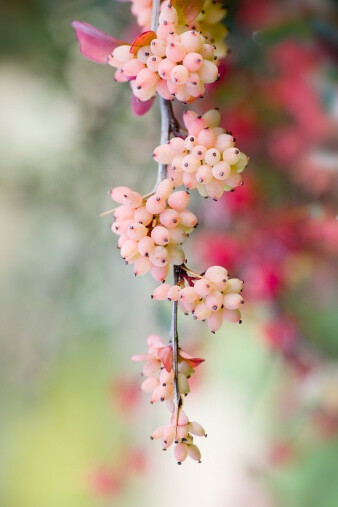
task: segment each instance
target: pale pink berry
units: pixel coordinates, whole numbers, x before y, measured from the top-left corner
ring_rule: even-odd
[[[156,300],[161,301],[167,300],[168,296],[168,292],[171,287],[171,285],[166,283],[160,285],[153,291],[152,298]]]
[[[138,250],[141,255],[147,257],[152,253],[155,247],[155,245],[154,241],[151,237],[147,236],[144,237],[139,240],[138,245]]]
[[[203,57],[198,53],[190,52],[184,57],[183,61],[183,65],[190,71],[195,72],[197,71],[202,67],[203,63]]]
[[[212,174],[214,178],[220,181],[222,181],[226,179],[230,176],[231,170],[229,163],[225,161],[221,161],[214,165],[212,169]]]
[[[167,228],[163,227],[165,226],[157,225],[159,226],[154,227],[152,231],[151,232],[151,237],[157,245],[161,245],[163,246],[168,244],[170,239],[170,234]]]
[[[194,98],[203,98],[205,90],[205,87],[203,82],[201,82],[197,85],[189,86],[186,82],[186,91]]]
[[[196,174],[197,181],[200,183],[206,184],[212,181],[213,177],[213,173],[211,167],[207,165],[201,165],[197,171]]]
[[[207,123],[209,127],[218,127],[219,123],[220,125],[221,115],[219,109],[212,109],[208,111],[202,116],[203,118]]]
[[[224,150],[222,156],[223,156],[223,160],[227,161],[231,165],[237,163],[240,157],[240,151],[236,148],[232,147]]]
[[[131,77],[136,77],[141,70],[145,68],[145,64],[143,63],[139,60],[135,58],[131,60],[124,64],[123,69],[125,75],[130,78]]]
[[[144,257],[140,256],[135,260],[134,267],[134,272],[135,276],[140,276],[145,274],[150,270],[151,264],[151,263],[148,257]]]
[[[223,195],[224,189],[224,182],[219,180],[213,179],[213,180],[206,184],[206,189],[208,194],[212,199],[216,201]]]
[[[183,443],[180,443],[176,445],[174,450],[174,454],[178,464],[180,464],[187,458],[188,454],[188,446]]]
[[[238,293],[242,290],[243,286],[243,281],[239,279],[235,278],[232,278],[227,280],[227,282],[223,292],[226,293]]]
[[[129,81],[129,80],[128,76],[126,76],[122,68],[118,68],[115,73],[114,76],[114,80],[121,83]]]
[[[183,302],[184,303],[192,303],[196,301],[199,297],[194,288],[192,287],[186,287],[182,289],[180,293],[180,298]]]
[[[196,137],[191,135],[189,135],[184,141],[184,145],[186,150],[192,150],[196,144]],[[182,160],[183,162],[183,158],[184,158],[183,156]]]
[[[198,221],[196,215],[189,210],[182,210],[179,215],[180,217],[180,221],[183,226],[191,227],[195,227]]]
[[[158,73],[161,78],[166,80],[170,78],[171,72],[174,67],[175,67],[175,63],[168,59],[169,58],[164,58],[159,64],[158,69]]]
[[[200,53],[205,59],[210,60],[213,58],[215,51],[215,47],[209,44],[202,44],[200,51]]]
[[[196,52],[200,50],[202,44],[202,40],[200,35],[199,32],[197,32],[193,30],[181,33],[181,43],[183,44],[187,51],[192,52]]]
[[[179,155],[179,154],[183,153],[184,149],[185,149],[184,144],[184,139],[180,137],[173,137],[169,142],[170,147],[172,151],[175,155]]]
[[[190,131],[190,128],[193,123],[197,118],[197,113],[193,112],[195,111],[188,110],[184,112],[183,117],[183,121],[186,128]]]
[[[211,313],[211,309],[209,308],[208,307],[204,301],[203,301],[198,304],[197,305],[194,310],[194,318],[197,320],[205,320]]]
[[[235,188],[241,184],[242,178],[240,174],[235,171],[231,171],[230,175],[224,181],[224,182],[227,186],[231,188]]]
[[[207,319],[207,323],[210,330],[214,333],[221,328],[223,321],[223,316],[222,309],[218,311],[212,312],[210,316]]]
[[[146,208],[150,213],[155,214],[159,214],[166,209],[166,200],[155,195],[149,197],[146,203]]]
[[[159,382],[158,378],[154,377],[148,377],[142,382],[141,386],[141,390],[148,393],[152,392],[159,384]]]
[[[157,83],[159,79],[157,72],[153,72],[148,68],[143,68],[138,74],[135,81],[135,86],[139,89],[146,89],[153,88]]]
[[[224,134],[219,134],[217,137],[215,146],[222,154],[224,150],[225,150],[232,147],[234,143],[233,138],[231,135],[223,133]]]
[[[188,424],[189,422],[189,420],[187,416],[183,410],[181,409],[179,409],[178,416],[177,418],[177,414],[173,414],[171,423],[176,426],[176,422],[177,422],[177,426],[184,426]]]
[[[127,196],[132,192],[130,188],[128,187],[119,186],[114,188],[110,191],[110,195],[113,200],[122,204],[124,204],[124,201]]]
[[[134,217],[134,210],[131,208],[127,206],[122,205],[117,208],[114,213],[114,216],[116,220],[121,222],[122,221],[135,218]]]
[[[160,63],[162,60],[162,58],[157,56],[152,55],[152,56],[149,57],[147,61],[147,66],[149,70],[155,73],[156,72],[158,72],[158,67]]]
[[[169,197],[168,202],[169,206],[179,212],[184,210],[187,206],[189,202],[190,197],[188,193],[185,191],[177,191],[172,193]]]
[[[206,434],[204,429],[198,422],[192,421],[194,422],[189,422],[189,432],[194,435],[201,437],[205,436]]]
[[[128,228],[127,233],[130,239],[138,241],[139,240],[143,237],[147,235],[148,230],[144,225],[137,222],[134,222],[128,226]]]
[[[218,311],[221,307],[223,303],[223,294],[219,291],[214,291],[206,297],[206,304],[210,310],[214,311]]]
[[[172,209],[167,209],[161,213],[159,217],[159,219],[161,223],[164,227],[171,228],[169,229],[174,228],[179,224],[180,220],[180,215],[176,210]]]
[[[166,43],[164,40],[160,39],[153,39],[150,45],[152,54],[159,57],[164,57],[165,55],[166,47]]]
[[[147,360],[145,364],[143,366],[142,371],[143,375],[147,377],[156,375],[160,370],[161,366],[161,362],[157,359],[156,358],[152,358],[152,359]]]
[[[187,236],[187,234],[184,229],[179,226],[170,230],[170,244],[182,244],[185,240]]]
[[[184,172],[183,175],[183,183],[189,191],[197,187],[198,186],[198,182],[195,175],[197,173],[192,173]]]
[[[161,267],[154,265],[151,266],[150,271],[151,274],[154,279],[159,282],[163,282],[166,278],[168,276],[169,270],[169,266],[168,264],[166,265]]]
[[[156,90],[159,95],[163,98],[167,100],[172,100],[173,98],[169,90],[167,85],[167,81],[163,79],[160,79],[157,84],[156,86]]]
[[[167,178],[166,178],[159,183],[156,189],[156,195],[164,199],[168,199],[168,198],[172,192],[174,187],[173,181],[171,179]]]
[[[184,58],[187,53],[187,51],[186,47],[182,44],[172,42],[166,46],[166,57],[171,61],[175,63],[180,62],[182,62]]]
[[[232,169],[236,170],[239,174],[240,173],[244,170],[247,165],[249,161],[249,159],[244,153],[240,153],[239,159],[232,167]]]
[[[206,127],[201,130],[198,135],[198,144],[204,145],[207,149],[214,147],[216,141],[216,137],[217,137],[213,129]]]
[[[191,444],[187,446],[188,452],[188,456],[192,459],[198,462],[201,462],[201,454],[199,449],[196,445],[192,444]]]
[[[134,55],[130,52],[130,45],[120,45],[113,50],[113,56],[117,61],[121,63],[125,63],[133,59],[134,59]]]
[[[201,161],[203,160],[207,151],[206,147],[202,145],[197,145],[193,147],[191,152],[193,156],[197,159]]]
[[[164,427],[163,436],[163,440],[167,442],[168,443],[173,443],[174,439],[175,441],[176,432],[176,428],[171,424],[169,424]]]
[[[120,250],[121,249],[125,242],[128,241],[129,241],[129,236],[128,238],[127,234],[124,234],[120,236],[118,240],[117,246]]]
[[[208,60],[204,60],[203,64],[199,71],[198,72],[202,81],[205,83],[212,83],[216,81],[218,77],[218,67],[212,62]]]
[[[207,279],[214,283],[218,291],[223,291],[228,278],[228,274],[226,269],[224,267],[220,266],[210,266],[206,271],[204,275]]]
[[[163,22],[160,23],[156,33],[158,38],[164,40],[165,42],[170,34],[170,33],[174,32],[176,27],[175,28],[175,23],[163,21]]]
[[[168,263],[168,253],[166,249],[162,246],[156,246],[153,251],[150,255],[149,257],[152,263],[153,264],[158,267],[163,267],[167,265]]]
[[[174,171],[175,170],[177,172],[182,172],[182,163],[184,156],[185,158],[185,153],[181,153],[183,154],[175,155],[175,156],[172,161],[171,165]]]
[[[212,285],[209,280],[206,279],[206,278],[202,278],[194,282],[194,288],[198,295],[204,298],[209,295],[212,291],[213,289]]]
[[[137,208],[134,213],[134,221],[144,225],[145,226],[147,226],[152,222],[153,218],[153,214],[152,214],[147,210],[145,206],[140,206],[142,207]]]
[[[227,321],[233,323],[241,322],[241,315],[239,310],[237,309],[233,310],[225,308],[223,310],[223,319]]]
[[[178,286],[178,285],[174,285],[169,289],[167,298],[171,301],[178,301],[179,297],[180,297],[181,287]]]
[[[198,138],[199,133],[204,129],[209,127],[208,126],[205,120],[200,116],[199,116],[191,122],[188,129],[189,131],[189,135],[192,135]],[[204,143],[199,143],[196,139],[195,145],[200,144],[204,145]]]
[[[183,182],[183,172],[175,169],[174,170],[172,166],[168,166],[167,171],[167,175],[173,182],[175,187],[179,187]]]
[[[170,79],[174,82],[178,84],[185,84],[189,77],[189,73],[187,69],[184,65],[176,65],[172,70],[170,75]]]
[[[170,164],[173,160],[175,155],[171,149],[169,144],[165,144],[157,146],[153,152],[153,158],[158,162],[164,164]]]
[[[132,91],[135,96],[139,101],[144,102],[150,100],[155,95],[156,91],[156,85],[152,87],[144,88],[140,88],[136,86],[135,80],[131,80],[130,83],[132,90]]]
[[[148,59],[151,54],[150,46],[144,46],[140,48],[137,53],[137,59],[143,63],[146,64]]]
[[[214,166],[220,161],[221,155],[219,151],[215,148],[213,147],[209,149],[208,149],[205,154],[205,163],[210,166]]]
[[[138,252],[138,242],[131,239],[127,239],[129,240],[125,241],[121,249],[121,254],[122,258],[129,258],[135,256]]]
[[[186,82],[186,88],[187,86],[190,92],[191,92],[190,88],[194,88],[199,86],[201,83],[200,77],[198,73],[194,72],[189,72],[189,76],[187,81]]]
[[[200,161],[195,157],[193,155],[189,154],[184,157],[182,161],[182,167],[183,171],[188,172],[196,172],[200,165]]]
[[[178,384],[180,393],[184,395],[184,394],[188,394],[190,391],[190,389],[188,381],[185,375],[181,373],[179,373],[178,376]],[[187,435],[188,433],[188,428],[186,428],[187,430]]]
[[[242,296],[236,293],[229,293],[224,295],[223,302],[225,308],[230,310],[234,310],[239,308],[241,304],[245,303],[244,302]]]
[[[154,439],[162,439],[163,437],[164,430],[165,426],[161,426],[157,428],[156,428],[152,434],[151,437],[152,441]]]
[[[168,262],[173,265],[182,265],[185,261],[185,254],[183,250],[183,249],[176,245],[169,245],[167,249],[168,255]]]

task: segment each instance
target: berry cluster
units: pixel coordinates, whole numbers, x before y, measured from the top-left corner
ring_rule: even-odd
[[[148,352],[149,353],[131,356],[133,361],[146,361],[141,372],[146,378],[141,385],[141,389],[146,392],[152,393],[151,403],[160,401],[166,403],[171,415],[171,419],[169,424],[157,428],[152,434],[151,439],[161,439],[163,451],[167,449],[174,443],[176,444],[174,454],[179,465],[189,456],[200,463],[201,455],[199,449],[193,442],[193,435],[200,436],[206,436],[205,431],[199,423],[195,422],[190,422],[187,416],[182,409],[182,400],[178,407],[174,403],[173,399],[175,395],[173,363],[173,350],[171,345],[166,345],[159,335],[151,335],[147,338]],[[180,349],[178,355],[178,376],[177,380],[179,393],[186,396],[190,392],[188,380],[194,372],[194,368],[200,365],[204,360],[200,358],[196,358],[185,352]]]
[[[121,204],[114,212],[115,220],[111,227],[113,232],[120,236],[117,247],[121,249],[121,255],[125,260],[127,264],[134,264],[134,275],[142,275],[150,271],[154,279],[160,282],[164,281],[168,274],[170,265],[180,265],[184,263],[185,259],[184,251],[180,246],[189,234],[197,226],[197,217],[190,211],[186,209],[190,198],[187,191],[173,191],[175,185],[171,179],[165,179],[158,185],[155,193],[144,198],[138,193],[127,187],[115,187],[110,193],[113,200]]]
[[[191,30],[196,30],[201,32],[208,41],[216,46],[215,55],[219,58],[223,58],[227,52],[227,47],[224,40],[227,34],[227,29],[224,24],[219,22],[226,16],[226,9],[222,2],[214,0],[205,0],[201,10],[194,19],[183,25],[179,20],[177,27],[177,33],[181,33],[187,30],[187,26]],[[138,25],[144,30],[149,30],[151,26],[152,12],[152,0],[132,0],[131,12],[136,17]],[[161,3],[161,10],[165,12],[168,8],[168,2]],[[166,20],[165,13],[162,17]]]
[[[157,162],[170,165],[167,173],[174,181],[176,186],[183,184],[189,189],[197,188],[200,194],[204,197],[210,196],[215,200],[219,199],[225,191],[233,190],[242,183],[241,172],[245,169],[249,158],[236,147],[234,137],[219,126],[220,120],[220,112],[216,109],[211,109],[201,117],[192,111],[186,111],[183,116],[184,122],[189,134],[185,139],[177,137],[172,139],[166,144],[159,145],[153,152],[153,157]]]
[[[140,36],[132,46],[124,44],[116,47],[108,58],[108,63],[118,69],[115,73],[115,79],[120,82],[130,81],[132,92],[139,101],[146,101],[150,99],[157,93],[162,97],[168,100],[177,99],[185,104],[203,96],[205,89],[205,83],[214,83],[218,77],[218,66],[212,61],[216,59],[214,45],[207,43],[207,39],[195,30],[186,31],[178,35],[176,30],[177,26],[177,11],[167,2],[162,5],[159,27],[156,32],[146,32]]]
[[[245,303],[240,293],[242,291],[243,281],[235,278],[229,278],[226,269],[220,266],[212,266],[207,269],[203,276],[196,275],[188,276],[189,272],[184,276],[181,285],[162,284],[155,289],[152,295],[153,299],[161,301],[165,300],[174,301],[178,301],[179,306],[185,314],[191,312],[195,320],[207,321],[209,329],[214,333],[222,326],[223,320],[235,323],[237,322],[241,323],[240,305]]]

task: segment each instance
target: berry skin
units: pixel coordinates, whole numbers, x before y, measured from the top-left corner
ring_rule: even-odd
[[[138,243],[138,250],[141,255],[147,257],[149,257],[152,252],[153,252],[155,247],[155,243],[153,239],[151,237],[147,236],[141,239]]]
[[[153,229],[151,233],[151,237],[157,245],[159,245],[164,246],[168,244],[170,239],[170,235],[169,230],[164,227],[160,225],[158,225]]]
[[[146,208],[150,213],[155,214],[159,214],[164,211],[166,207],[166,200],[155,195],[152,196],[148,198],[146,205]]]
[[[182,211],[187,207],[190,198],[188,193],[184,191],[176,191],[171,194],[168,200],[168,203],[170,207],[177,211]]]
[[[181,220],[181,216],[176,210],[172,209],[167,209],[161,213],[159,217],[160,222],[163,226],[171,229],[177,227]],[[187,224],[182,224],[185,225]]]

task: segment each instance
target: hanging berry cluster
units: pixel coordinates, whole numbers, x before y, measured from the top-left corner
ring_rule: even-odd
[[[172,319],[168,345],[157,335],[148,336],[148,354],[132,356],[134,361],[144,361],[142,390],[151,393],[151,403],[164,402],[170,413],[169,423],[154,430],[151,439],[160,439],[164,450],[175,444],[174,454],[179,465],[188,457],[200,462],[201,454],[193,440],[194,436],[206,436],[201,424],[191,421],[183,411],[183,397],[190,392],[189,379],[203,359],[192,357],[180,348],[177,327],[177,310],[192,314],[194,319],[206,321],[211,331],[216,332],[224,321],[241,323],[240,305],[244,302],[240,294],[243,284],[241,280],[229,277],[227,270],[220,266],[211,266],[201,275],[187,268],[187,261],[182,245],[197,226],[197,217],[187,208],[190,198],[189,191],[196,188],[201,195],[217,200],[227,191],[232,191],[242,183],[241,173],[249,160],[236,146],[232,135],[219,126],[221,117],[218,109],[213,109],[200,116],[188,109],[183,116],[184,127],[180,127],[173,113],[172,101],[191,102],[203,96],[206,84],[214,82],[218,77],[218,63],[227,51],[223,40],[227,30],[220,22],[226,14],[220,3],[208,0],[161,2],[157,0],[132,0],[132,10],[141,26],[146,29],[132,44],[127,44],[83,22],[74,21],[73,25],[84,56],[98,63],[106,63],[117,68],[115,75],[117,82],[129,81],[132,91],[132,106],[135,114],[143,114],[149,110],[156,95],[160,95],[161,121],[161,144],[154,149],[153,158],[159,163],[157,182],[153,191],[144,196],[127,187],[121,186],[111,189],[110,196],[121,205],[105,213],[114,213],[113,232],[119,236],[118,247],[125,262],[134,265],[134,275],[143,275],[149,271],[155,280],[162,283],[153,291],[152,298],[160,301],[169,300],[172,305]],[[170,271],[173,266],[173,284],[165,283]],[[187,190],[177,189],[183,185]]]

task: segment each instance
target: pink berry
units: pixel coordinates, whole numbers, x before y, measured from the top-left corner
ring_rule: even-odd
[[[225,320],[232,323],[236,323],[241,321],[241,315],[239,310],[237,309],[233,310],[225,308],[223,310],[223,316],[224,320]]]
[[[151,232],[151,237],[157,245],[161,245],[163,246],[168,244],[169,243],[170,235],[168,230],[164,227],[160,225],[157,225]]]
[[[190,227],[194,227],[197,224],[198,220],[195,214],[190,211],[185,209],[186,210],[181,211],[179,215],[181,224],[184,226]]]
[[[170,78],[171,72],[174,67],[175,67],[175,63],[168,59],[169,58],[164,58],[159,64],[158,69],[158,73],[161,78],[166,80]]]
[[[141,206],[135,210],[133,218],[134,218],[134,221],[142,224],[145,226],[147,226],[152,222],[153,218],[153,214],[152,214],[147,210],[145,206]]]
[[[151,264],[151,263],[148,257],[140,257],[138,258],[137,258],[134,264],[134,272],[135,276],[140,276],[145,274],[150,270]]]
[[[192,303],[196,301],[199,297],[193,287],[186,287],[182,289],[180,295],[180,299],[185,303]]]
[[[166,43],[164,40],[158,39],[153,39],[150,45],[152,54],[159,57],[165,57]]]
[[[146,208],[150,213],[155,214],[160,214],[166,207],[166,200],[155,195],[149,197],[146,203]]]
[[[170,301],[178,301],[179,297],[180,297],[181,287],[177,286],[179,285],[174,285],[169,289],[167,297]]]
[[[178,84],[185,84],[189,77],[189,73],[187,69],[184,65],[176,65],[171,71],[170,77],[172,81]]]
[[[168,276],[169,270],[169,265],[162,266],[160,267],[153,264],[150,269],[150,272],[154,279],[159,282],[163,282],[166,278]]]
[[[233,310],[238,309],[243,302],[243,298],[239,294],[235,293],[229,293],[224,296],[223,301],[224,306],[226,309]]]
[[[219,291],[214,291],[206,297],[206,304],[210,310],[214,311],[218,311],[221,307],[223,303],[223,294]]]
[[[122,258],[132,257],[136,255],[138,252],[138,246],[137,242],[131,239],[130,239],[125,242],[124,243],[121,249],[121,254]]]
[[[203,64],[199,71],[199,73],[201,80],[205,83],[212,83],[216,81],[218,76],[218,69],[216,65],[212,62],[208,60],[204,60]]]
[[[150,255],[149,257],[152,263],[153,264],[158,267],[165,267],[168,263],[168,253],[165,247],[161,246],[156,246],[153,251]]]
[[[144,46],[140,48],[137,53],[137,59],[143,63],[146,64],[148,59],[151,54],[150,46]]]
[[[204,145],[207,149],[214,147],[216,140],[216,135],[212,128],[206,127],[201,130],[198,135],[198,144]]]
[[[205,154],[205,163],[210,166],[214,166],[220,161],[221,155],[219,151],[215,148],[213,147],[209,149],[208,149]]]
[[[173,99],[167,85],[167,81],[163,79],[160,79],[157,84],[156,86],[156,90],[159,95],[163,98],[167,100],[171,100]]]
[[[171,285],[166,283],[160,285],[154,290],[152,295],[153,299],[160,301],[162,301],[167,300],[168,296],[168,292],[171,287]]]
[[[223,151],[233,146],[234,143],[233,138],[231,135],[225,134],[219,134],[217,137],[215,146],[222,154],[223,152]]]
[[[145,66],[142,62],[135,58],[124,64],[123,68],[124,74],[128,77],[136,77],[141,70],[145,68]]]
[[[169,229],[177,227],[177,226],[180,221],[180,215],[176,210],[172,209],[166,209],[161,213],[159,217],[161,224],[165,227],[169,228]]]
[[[213,177],[212,168],[209,166],[205,165],[201,165],[196,173],[196,177],[198,182],[201,183],[206,184],[212,181]]]
[[[163,59],[159,57],[153,55],[149,57],[147,61],[147,66],[149,70],[153,72],[157,72],[158,71],[158,67],[160,63],[162,60]]]
[[[216,179],[221,181],[224,180],[230,176],[231,170],[229,163],[225,161],[222,161],[218,163],[212,168],[212,174]]]
[[[169,206],[179,212],[186,208],[188,204],[190,199],[189,194],[185,191],[176,191],[171,194],[168,200],[168,202]]]
[[[151,237],[147,236],[141,238],[138,243],[138,250],[139,252],[142,256],[149,257],[150,255],[153,251],[155,247],[155,245],[154,241]]]
[[[171,179],[167,178],[166,178],[159,183],[156,189],[156,195],[161,198],[165,199],[169,199],[168,198],[172,192],[174,187],[174,185]]]
[[[204,298],[209,295],[212,291],[212,286],[209,280],[205,279],[206,278],[202,278],[198,280],[194,283],[194,288],[198,295]]]
[[[185,149],[184,144],[184,139],[180,137],[174,137],[169,141],[169,145],[171,149],[175,155],[179,155],[179,154],[183,153],[184,149]]]
[[[176,42],[172,42],[166,46],[166,57],[171,61],[175,63],[180,62],[182,62],[184,58],[187,53],[187,50],[183,44],[175,43]]]
[[[214,179],[212,181],[206,184],[206,189],[208,194],[212,199],[216,201],[223,195],[224,191],[224,183],[225,182]]]
[[[200,49],[202,44],[202,40],[200,35],[197,31],[191,30],[192,31],[187,31],[182,33],[181,36],[181,42],[184,46],[186,48],[187,52],[196,52]]]
[[[204,159],[205,154],[207,150],[205,146],[201,145],[197,145],[195,146],[194,146],[191,152],[193,156],[197,159],[201,161]]]
[[[210,316],[207,319],[208,326],[210,330],[214,333],[218,330],[219,330],[222,325],[223,321],[223,316],[222,309],[218,311],[212,312]]]
[[[240,152],[237,148],[233,147],[230,148],[228,148],[223,151],[223,160],[227,161],[228,163],[232,165],[239,161],[240,156]]]
[[[137,222],[133,222],[135,223],[130,224],[128,228],[127,233],[130,239],[137,241],[141,239],[143,237],[147,235],[148,230],[144,225]]]
[[[195,53],[191,52],[193,53],[189,53],[184,57],[183,64],[189,71],[194,72],[198,71],[202,66],[203,64],[203,58],[199,53]]]
[[[173,265],[182,265],[185,261],[185,254],[183,250],[183,249],[176,245],[169,245],[167,249],[168,255],[168,262]]]
[[[198,182],[195,175],[197,173],[192,173],[184,172],[183,177],[183,183],[188,190],[190,190],[195,188],[198,186]]]

